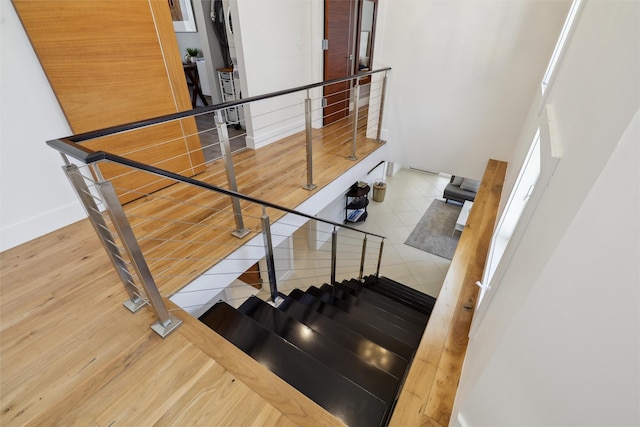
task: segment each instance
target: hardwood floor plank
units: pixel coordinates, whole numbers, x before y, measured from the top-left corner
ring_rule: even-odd
[[[69,348],[84,344],[85,340],[103,332],[95,331],[93,327],[99,329],[100,321],[109,323],[109,317],[126,315],[127,311],[113,295],[117,295],[119,299],[124,300],[124,292],[114,294],[112,289],[100,289],[100,285],[108,285],[105,281],[91,282],[97,286],[86,286],[58,301],[47,311],[42,310],[3,332],[2,336],[3,374],[3,383],[9,390],[21,383],[26,375],[34,375],[47,367],[58,359],[69,354]],[[91,306],[101,310],[99,315],[89,310],[81,310],[77,308]],[[35,365],[28,369],[29,364]],[[126,325],[116,324],[121,327]]]
[[[89,406],[93,403],[101,409],[95,412],[98,425],[152,425],[167,411],[166,402],[182,401],[181,397],[194,385],[202,374],[215,365],[215,361],[205,355],[195,346],[178,334],[167,338],[176,341],[170,346],[161,340],[152,352],[147,352],[145,357],[130,365],[120,378],[110,382],[98,392],[82,404]],[[111,401],[110,405],[103,404],[106,399]]]
[[[164,340],[149,329],[155,318],[148,306],[133,315],[122,306],[126,293],[91,225],[84,220],[0,254],[0,397],[2,425],[107,425],[111,424],[150,425],[212,425],[212,420],[221,420],[228,425],[344,425],[343,423],[196,320],[172,305],[176,315],[184,320],[184,324]],[[235,224],[229,210],[229,197],[175,184],[126,205],[134,231],[147,233],[141,245],[151,258],[152,270],[160,273],[160,287],[164,296],[175,292],[244,242],[229,235]],[[305,150],[299,134],[278,145],[236,153],[239,186],[250,191],[251,195],[294,208],[314,194],[300,187],[306,183]],[[346,139],[341,146],[322,140],[322,132],[314,132],[316,171],[315,183],[321,188],[357,163],[346,159],[351,143]],[[197,176],[223,188],[228,186],[221,161],[215,161]],[[246,225],[258,233],[261,207],[242,202]],[[364,139],[357,155],[362,158],[379,148],[379,144]],[[270,218],[276,221],[283,213],[268,208]],[[169,209],[175,198],[180,198],[186,203]],[[290,162],[283,156],[295,151],[297,160]],[[211,214],[213,209],[223,210],[224,214]]]
[[[235,403],[247,397],[252,392],[242,382],[238,381],[220,365],[216,364],[201,375],[180,401],[174,402],[157,422],[159,426],[194,425],[212,425]],[[262,402],[262,407],[269,406]],[[276,411],[278,415],[282,414]]]
[[[339,420],[274,374],[263,367],[256,361],[219,335],[197,320],[183,312],[176,312],[187,327],[182,327],[175,332],[183,335],[223,366],[231,373],[295,423],[299,425],[344,425]]]
[[[229,255],[251,236],[240,241],[229,234],[236,228],[229,197],[179,183],[125,205],[126,212],[131,215],[131,223],[159,287],[163,295],[173,295],[198,276]],[[298,133],[258,150],[246,150],[233,154],[239,190],[249,195],[291,208],[295,208],[309,197],[309,191],[302,188],[306,181],[304,133]],[[318,164],[327,166],[319,168],[314,182],[320,189],[357,163],[347,159],[351,149],[350,136],[344,135],[347,141],[341,144],[329,143],[321,139],[313,156]],[[246,202],[241,202],[245,228],[260,233],[260,207]],[[216,186],[212,180],[220,181],[224,172],[221,166],[222,160],[218,160],[207,166],[207,171],[198,175],[198,179]],[[358,143],[358,157],[363,158],[380,147],[380,143],[367,139],[362,136]],[[272,210],[269,215],[272,222],[282,217],[284,212]]]
[[[136,324],[130,313],[116,301],[110,299],[86,312],[94,313],[95,320],[88,317],[69,319],[66,313],[70,306],[66,305],[55,306],[58,310],[48,311],[40,316],[51,319],[51,323],[44,329],[35,332],[37,326],[17,325],[10,330],[23,330],[25,334],[19,335],[18,350],[14,350],[13,340],[2,339],[2,411],[0,421],[9,425],[13,423],[23,424],[48,408],[58,408],[66,395],[81,385],[90,376],[99,371],[112,366],[114,357],[122,352],[122,348],[139,339],[139,336],[149,333],[148,326],[142,323]],[[29,323],[38,323],[38,318]]]

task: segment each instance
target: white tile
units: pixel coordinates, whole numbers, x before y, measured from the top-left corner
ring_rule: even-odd
[[[371,202],[368,207],[368,218],[364,222],[350,225],[357,229],[385,236],[382,265],[380,274],[433,296],[437,296],[449,266],[450,261],[403,244],[415,226],[435,198],[441,198],[443,189],[449,181],[449,177],[405,169],[401,169],[397,174],[387,179],[387,189],[384,202]],[[304,239],[294,239],[294,248],[296,252],[296,270],[280,287],[281,291],[296,288],[305,289],[312,284],[318,286],[330,280],[330,268],[331,244],[330,240],[324,243],[320,251],[309,250]],[[359,273],[360,256],[362,241],[358,233],[341,228],[338,239],[337,279],[357,277]],[[374,238],[368,240],[364,274],[374,274],[377,266],[377,253],[380,242]],[[259,295],[268,297],[268,285],[266,290],[262,290]]]
[[[422,214],[415,210],[412,210],[414,211],[399,213],[397,214],[399,218],[401,223],[406,226],[408,226],[415,227],[415,226],[419,221],[422,217]]]
[[[425,252],[407,245],[402,244],[404,245],[400,245],[394,246],[402,259],[406,263],[417,262],[425,259],[427,256]]]
[[[443,282],[445,275],[435,262],[429,259],[424,259],[424,260],[416,262],[407,263],[406,265],[409,271],[411,272],[418,282],[431,282],[438,281]]]
[[[371,202],[367,208],[368,212],[372,215],[384,213],[391,213],[392,211],[392,203],[385,198],[385,201],[381,202]]]
[[[400,224],[384,229],[384,234],[386,238],[386,243],[395,244],[404,244],[413,229],[413,226],[407,226]]]
[[[434,199],[435,198],[431,197],[422,196],[422,197],[409,200],[409,204],[414,208],[414,210],[420,211],[423,215],[424,214]]]
[[[415,209],[409,201],[409,200],[405,198],[405,199],[395,201],[391,207],[392,212],[399,214],[407,212],[413,212]]]
[[[385,246],[383,250],[383,256],[381,262],[382,266],[387,266],[399,264],[404,264],[404,261],[396,250],[394,246]]]

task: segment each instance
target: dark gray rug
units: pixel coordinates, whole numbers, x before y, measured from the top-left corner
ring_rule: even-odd
[[[460,232],[456,232],[452,234],[457,219],[463,206],[446,203],[441,200],[434,200],[405,242],[405,244],[450,260],[452,259],[455,250],[460,236]]]

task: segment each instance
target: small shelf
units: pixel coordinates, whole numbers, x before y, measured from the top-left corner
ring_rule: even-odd
[[[370,191],[370,187],[371,186],[367,185],[364,187],[358,187],[355,183],[347,193],[346,196],[349,197],[358,197],[367,196]]]
[[[234,101],[240,99],[240,95],[238,90],[237,83],[233,75],[233,68],[222,68],[217,70],[218,81],[223,103]],[[234,125],[237,130],[241,127],[241,121],[244,119],[241,116],[241,106],[234,106],[232,107],[228,107],[223,110],[224,117],[227,124]]]
[[[349,209],[360,209],[365,207],[369,205],[369,200],[367,197],[363,196],[357,196],[359,197],[354,197],[348,204],[346,208]]]
[[[356,182],[345,195],[345,216],[344,223],[356,223],[365,221],[368,215],[367,208],[369,201],[368,195],[370,191],[370,185],[360,186]]]
[[[362,222],[363,221],[367,219],[368,213],[363,209],[358,209],[351,211],[351,212],[348,216],[346,221],[352,223]]]

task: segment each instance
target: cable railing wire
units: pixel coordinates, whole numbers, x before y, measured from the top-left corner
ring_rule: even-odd
[[[308,220],[316,218],[218,186],[188,177],[204,166],[209,178],[220,176],[217,168],[211,169],[210,153],[195,165],[193,154],[205,150],[223,150],[219,126],[211,126],[199,120],[195,123],[197,131],[140,148],[129,149],[124,154],[94,153],[97,157],[125,168],[108,177],[112,182],[142,172],[153,178],[141,180],[135,188],[114,187],[119,197],[125,196],[142,200],[125,207],[125,214],[129,220],[141,248],[154,276],[161,280],[178,283],[185,277],[212,276],[219,274],[210,269],[223,261],[256,262],[255,255],[230,255],[234,248],[244,247],[263,250],[265,246],[243,240],[234,241],[214,236],[235,231],[232,225],[238,213],[226,197],[237,199],[243,204],[257,203],[240,215],[249,222],[244,226],[257,237],[261,232],[261,215],[253,214],[261,204],[263,209],[280,209],[273,224],[290,229],[291,233],[278,229],[272,231],[272,236],[279,241],[278,248],[293,252],[293,257],[278,257],[276,261],[284,264],[274,269],[283,287],[293,286],[303,280],[321,283],[332,280],[328,272],[331,268],[332,251],[330,247],[329,231],[317,230],[319,240],[307,244],[318,247],[312,254],[301,255],[294,245],[298,239],[292,235],[301,225],[279,220],[286,214],[302,215]],[[374,106],[359,115],[357,121],[351,112],[352,96],[331,103],[328,107],[346,105],[337,111],[321,117],[310,117],[314,122],[341,114],[348,115],[319,131],[312,130],[312,139],[322,137],[322,144],[347,143],[355,136],[358,140],[378,118],[372,117],[376,111]],[[332,264],[338,277],[356,274],[361,263],[369,268],[377,263],[377,248],[362,250],[362,237],[338,233],[338,260]],[[304,102],[297,101],[253,116],[254,119],[293,110],[294,114],[254,129],[255,132],[273,131],[265,138],[273,142],[285,134],[301,139],[293,141],[294,145],[305,141],[303,130],[304,115],[300,113],[304,106]],[[150,303],[138,285],[139,281],[120,236],[112,231],[113,225],[100,207],[108,208],[92,188],[87,193],[96,204],[95,211],[105,218],[105,228],[116,238],[107,242],[116,249],[116,259],[131,272],[129,282],[146,304]],[[171,120],[176,120],[216,113],[221,109],[244,104],[245,100],[226,107],[210,108],[190,114],[180,113],[146,121],[67,138],[71,141],[82,142],[86,136],[100,137],[125,132]],[[184,152],[144,165],[122,156],[138,156],[146,150],[157,150],[176,142],[199,138],[199,144],[190,144]],[[238,169],[237,177],[242,186],[251,186],[262,177],[252,177],[249,159],[233,163]],[[187,166],[176,172],[165,171],[161,166],[186,159]],[[299,179],[300,171],[291,168],[276,179],[284,181]],[[373,101],[372,95],[376,90],[373,79],[368,85],[367,103]],[[164,208],[159,216],[139,214],[155,207]],[[228,136],[227,142],[249,136],[245,132]],[[73,157],[86,151],[71,149],[62,153]],[[226,268],[224,274],[241,276],[244,272]],[[337,96],[352,94],[353,87],[349,87],[337,92]],[[195,189],[182,197],[177,194],[185,186]],[[167,292],[172,295],[191,291],[183,286],[180,290]],[[225,290],[235,286],[226,284],[209,290]],[[88,179],[100,194],[99,183]],[[247,297],[235,297],[224,294],[227,299],[240,300]],[[264,280],[260,280],[251,284],[262,288]],[[157,193],[158,186],[165,186],[167,192]],[[289,149],[283,149],[277,156],[285,156]],[[362,235],[381,237],[361,230]],[[238,188],[235,184],[227,183],[228,188]],[[359,232],[345,224],[344,229]],[[98,169],[100,177],[108,172]],[[184,268],[184,263],[191,263],[193,267]],[[184,252],[185,247],[191,247],[191,252]],[[220,194],[210,197],[212,190]],[[224,248],[217,253],[212,248]],[[248,102],[263,100],[255,98]],[[180,273],[180,268],[189,272]]]

